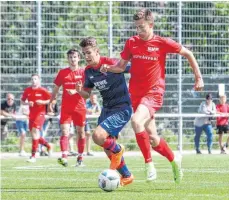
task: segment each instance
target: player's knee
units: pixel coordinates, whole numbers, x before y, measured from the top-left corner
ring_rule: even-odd
[[[69,134],[69,131],[66,129],[62,129],[62,136],[67,136],[68,138]]]
[[[132,126],[134,130],[141,128],[143,125],[141,122],[142,121],[138,119],[138,116],[137,118],[134,114],[134,116],[132,116],[131,121]]]
[[[95,130],[92,136],[93,141],[98,145],[101,145],[99,146],[103,145],[106,138],[105,135],[101,134],[101,132]]]

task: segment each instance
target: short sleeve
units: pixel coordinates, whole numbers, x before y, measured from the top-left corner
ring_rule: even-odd
[[[25,89],[22,95],[21,99],[22,101],[26,101],[26,100],[28,96],[28,94],[27,89]]]
[[[94,86],[94,85],[90,80],[88,74],[88,70],[85,70],[85,72],[84,76],[85,74],[84,79],[84,88],[88,88],[92,89]]]
[[[62,75],[61,71],[62,70],[60,70],[57,75],[54,81],[54,84],[58,86],[59,88],[63,83],[62,82],[62,78],[61,73]]]
[[[179,53],[182,47],[183,46],[170,38],[164,38],[164,41],[163,46],[166,53]]]
[[[126,42],[123,50],[120,54],[122,59],[125,60],[130,60],[132,56],[130,49],[130,40],[127,40]]]

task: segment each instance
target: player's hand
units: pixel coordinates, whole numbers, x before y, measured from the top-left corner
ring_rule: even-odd
[[[69,95],[73,95],[77,93],[76,89],[66,89]]]
[[[81,92],[83,87],[82,81],[81,80],[77,82],[75,87],[77,92]]]
[[[50,103],[48,105],[48,112],[53,113],[54,113],[54,109],[56,102],[56,100],[54,100],[50,101]]]
[[[34,106],[34,102],[33,101],[29,101],[28,103],[29,107],[33,107]]]
[[[100,72],[103,73],[109,72],[108,71],[110,67],[111,66],[106,65],[102,65],[100,68]]]
[[[197,79],[196,77],[194,89],[196,91],[201,91],[204,87],[204,83],[202,77],[198,77]]]
[[[45,104],[44,103],[44,101],[42,100],[36,100],[36,104],[41,105]]]

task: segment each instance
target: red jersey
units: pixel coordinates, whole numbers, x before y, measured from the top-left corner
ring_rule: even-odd
[[[218,104],[217,106],[216,104],[216,109],[218,112],[225,113],[229,113],[229,104]],[[228,117],[217,117],[216,122],[217,120],[217,125],[228,125]]]
[[[70,95],[67,90],[70,89],[75,89],[75,86],[78,81],[82,81],[82,84],[84,84],[84,69],[81,68],[74,71],[71,70],[69,66],[68,68],[62,69],[60,70],[55,79],[54,82],[58,87],[62,86],[63,87],[62,104],[62,109],[66,109],[72,111],[78,109],[86,109],[86,106],[85,99],[82,97],[77,93],[73,95]]]
[[[35,103],[38,100],[49,100],[51,98],[51,94],[48,91],[48,90],[42,87],[36,88],[29,87],[24,90],[21,100],[23,101],[27,101],[26,100],[34,102],[34,105],[31,107],[29,107],[30,111],[29,117],[36,117],[38,115],[42,114],[46,114],[46,105],[39,105]]]
[[[155,34],[151,40],[145,41],[139,38],[139,36],[134,36],[130,38],[126,41],[125,46],[121,54],[122,59],[127,60],[131,60],[131,68],[130,70],[131,76],[129,84],[129,91],[131,95],[138,96],[143,96],[153,90],[164,93],[165,87],[165,73],[166,53],[179,53],[182,46],[173,40],[168,38],[164,38],[156,35]]]

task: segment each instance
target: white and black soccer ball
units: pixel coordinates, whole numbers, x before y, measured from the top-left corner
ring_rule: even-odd
[[[103,171],[99,174],[98,180],[98,184],[101,189],[105,191],[109,192],[113,191],[119,187],[120,183],[120,176],[116,170],[107,169]]]

